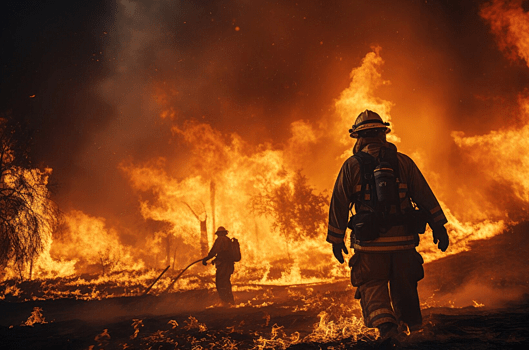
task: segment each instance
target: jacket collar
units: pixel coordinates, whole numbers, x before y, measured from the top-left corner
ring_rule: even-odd
[[[397,149],[395,145],[382,139],[378,138],[359,138],[356,143],[353,149],[353,154],[363,151],[370,154],[374,153],[378,153],[379,149],[383,147]]]

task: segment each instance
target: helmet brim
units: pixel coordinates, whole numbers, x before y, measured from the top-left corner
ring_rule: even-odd
[[[358,127],[353,131],[350,133],[350,137],[353,138],[358,138],[359,136],[359,132],[376,129],[385,129],[385,133],[387,134],[391,132],[390,128],[386,126],[381,126],[381,124],[379,123],[368,123],[370,124],[365,124]]]

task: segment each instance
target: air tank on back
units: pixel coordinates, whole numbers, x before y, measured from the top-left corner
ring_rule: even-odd
[[[377,196],[378,200],[381,204],[388,205],[395,203],[395,196],[396,190],[395,188],[396,184],[395,175],[393,170],[390,164],[386,162],[381,162],[374,170],[374,176]]]

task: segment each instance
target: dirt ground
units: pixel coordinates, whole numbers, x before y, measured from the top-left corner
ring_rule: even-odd
[[[281,286],[238,286],[235,295],[237,306],[228,308],[220,305],[214,290],[201,289],[156,296],[109,298],[89,301],[70,299],[20,301],[9,299],[0,301],[1,349],[372,349],[379,348],[376,331],[363,327],[358,301],[353,298],[354,290],[347,280],[324,284]],[[526,235],[529,229],[529,224],[521,224],[502,235],[489,240],[475,243],[470,251],[442,259],[425,265],[425,279],[418,284],[423,306],[423,329],[410,335],[400,346],[407,349],[525,349],[529,343],[529,280]]]
[[[335,303],[348,300],[350,292],[345,282],[305,289],[298,287],[273,287],[258,292],[267,294],[267,302],[232,308],[210,305],[216,303],[216,295],[209,291],[194,291],[161,297],[156,296],[107,299],[96,301],[54,300],[19,304],[3,302],[0,306],[2,317],[2,349],[254,349],[377,349],[376,333],[357,325],[360,319],[360,310],[352,308],[347,319],[338,319],[332,315],[344,315],[344,308]],[[498,308],[475,307],[457,308],[432,307],[423,310],[424,329],[411,335],[402,347],[412,349],[517,349],[529,344],[529,296],[525,295],[520,301]],[[36,323],[31,326],[22,325],[35,307],[40,307],[47,323]],[[251,300],[258,296],[257,292],[237,293],[237,299]],[[325,315],[330,316],[319,329],[320,320],[325,320]]]

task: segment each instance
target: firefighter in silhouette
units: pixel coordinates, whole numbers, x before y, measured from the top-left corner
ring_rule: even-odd
[[[230,304],[234,304],[234,298],[232,292],[232,287],[230,279],[231,275],[234,271],[234,263],[235,261],[232,255],[232,240],[227,237],[228,231],[222,226],[220,226],[215,233],[218,236],[213,245],[208,255],[202,261],[203,265],[207,265],[207,261],[213,258],[215,258],[212,262],[216,267],[216,288],[220,298],[223,303]]]
[[[357,287],[355,297],[360,300],[366,327],[378,328],[383,341],[396,341],[405,329],[404,323],[411,331],[421,328],[422,318],[416,283],[424,277],[423,260],[415,248],[419,243],[419,234],[424,233],[427,222],[432,229],[434,242],[443,253],[448,248],[449,240],[445,226],[447,220],[437,200],[424,177],[411,158],[397,151],[396,146],[386,141],[386,134],[390,132],[389,123],[385,123],[377,113],[366,109],[357,118],[349,132],[351,137],[357,139],[352,156],[345,161],[336,180],[330,204],[327,242],[331,243],[334,256],[340,263],[344,262],[343,253],[348,254],[345,239],[346,228],[351,228],[351,245],[355,253],[349,261],[352,285]],[[354,214],[349,221],[349,213],[354,208]]]

